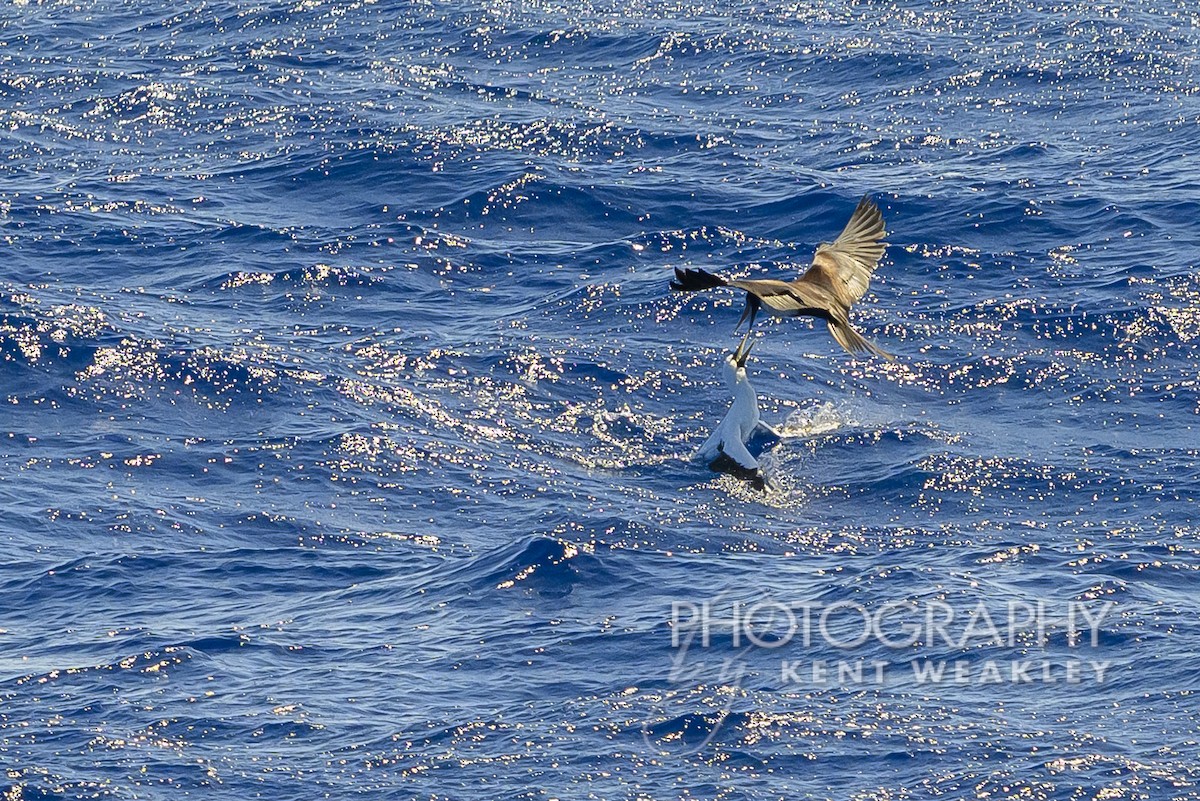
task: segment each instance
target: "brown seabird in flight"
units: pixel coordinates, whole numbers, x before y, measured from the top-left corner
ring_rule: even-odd
[[[891,360],[895,358],[856,332],[849,322],[849,308],[865,294],[870,278],[885,250],[886,243],[881,240],[886,234],[882,215],[877,206],[868,196],[864,196],[842,232],[834,242],[819,244],[811,265],[803,275],[791,281],[772,279],[749,279],[731,280],[700,269],[675,269],[675,279],[669,284],[675,291],[699,291],[727,285],[747,292],[745,307],[737,325],[749,319],[748,334],[761,307],[771,315],[782,317],[810,316],[824,320],[836,341],[848,352],[867,351]]]

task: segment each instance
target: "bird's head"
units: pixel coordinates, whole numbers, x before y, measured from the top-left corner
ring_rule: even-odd
[[[737,348],[726,356],[725,363],[725,376],[731,386],[746,380],[746,373],[745,366],[753,343],[748,341],[749,337],[749,331]]]

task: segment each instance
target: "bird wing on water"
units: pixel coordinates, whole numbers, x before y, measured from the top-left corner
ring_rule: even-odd
[[[868,287],[870,278],[885,250],[886,245],[882,240],[886,233],[882,215],[877,205],[864,195],[843,231],[833,243],[823,243],[817,248],[811,267],[794,284],[807,284],[826,288],[846,310],[864,295]]]
[[[736,437],[728,437],[722,441],[718,450],[741,467],[750,470],[757,470],[760,466],[758,461],[748,450],[743,442]]]

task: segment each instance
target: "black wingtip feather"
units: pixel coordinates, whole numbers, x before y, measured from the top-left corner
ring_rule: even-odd
[[[724,453],[723,449],[719,447],[718,456],[709,462],[708,466],[711,471],[726,473],[749,483],[758,491],[766,491],[766,482],[760,468],[749,468],[740,464],[731,457]]]
[[[701,269],[695,268],[683,269],[675,267],[675,279],[670,282],[671,289],[678,291],[700,291],[727,285],[725,279]]]

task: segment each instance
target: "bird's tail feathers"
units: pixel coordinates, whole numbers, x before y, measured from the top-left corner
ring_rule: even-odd
[[[675,267],[675,279],[670,282],[671,289],[678,291],[700,291],[728,285],[727,281],[719,276],[698,268],[682,269]]]
[[[880,348],[855,331],[847,321],[838,321],[830,320],[828,324],[829,330],[837,342],[847,351],[852,353],[866,351],[894,362],[895,357]]]

